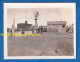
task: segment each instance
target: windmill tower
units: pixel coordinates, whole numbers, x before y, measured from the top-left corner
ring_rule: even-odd
[[[34,13],[35,20],[34,18],[35,22],[34,29],[37,30],[38,29],[38,25],[37,21],[38,19],[37,18],[39,17],[39,13],[40,12],[36,11]]]

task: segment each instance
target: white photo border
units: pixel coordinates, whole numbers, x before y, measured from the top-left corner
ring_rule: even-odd
[[[7,44],[7,36],[4,36],[4,59],[76,59],[76,3],[4,3],[4,34],[7,34],[7,8],[65,8],[63,7],[68,8],[73,8],[74,13],[73,11],[74,15],[73,13],[74,16],[73,18],[75,19],[73,19],[74,25],[74,56],[8,56],[7,52],[8,54],[7,49],[8,51]]]

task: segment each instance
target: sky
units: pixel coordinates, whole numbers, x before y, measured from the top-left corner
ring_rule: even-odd
[[[37,20],[38,24],[38,26],[43,25],[43,26],[47,26],[47,21],[66,21],[67,23],[67,25],[69,25],[73,23],[73,12],[72,8],[8,8],[7,11],[7,27],[10,28],[11,28],[13,23],[13,19],[15,19],[15,26],[17,29],[17,23],[25,23],[26,20],[29,24],[33,24],[34,26],[35,22],[34,17],[35,19],[34,15],[34,12],[37,11],[39,12],[38,22]]]

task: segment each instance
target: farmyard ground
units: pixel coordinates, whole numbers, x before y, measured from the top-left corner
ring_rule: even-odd
[[[19,37],[8,37],[8,56],[72,56],[74,53],[74,49],[73,44],[74,46],[73,41],[73,34],[71,33],[56,33],[52,32],[48,33],[50,32],[46,32],[44,33],[40,36],[33,36]]]

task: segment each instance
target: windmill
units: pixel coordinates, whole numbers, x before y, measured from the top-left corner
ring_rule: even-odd
[[[39,16],[39,12],[37,11],[36,10],[33,14],[35,18],[34,21],[35,19],[35,23],[34,28],[35,30],[38,29],[38,25],[37,20],[39,19],[37,19]]]

